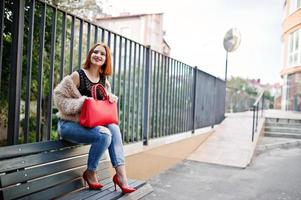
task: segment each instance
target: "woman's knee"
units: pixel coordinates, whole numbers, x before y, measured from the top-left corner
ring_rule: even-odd
[[[109,146],[111,142],[112,138],[112,134],[111,134],[110,130],[105,127],[101,127],[100,129],[99,127],[99,131],[97,135],[97,142],[101,143],[101,145],[104,145]]]
[[[108,128],[104,126],[97,126],[99,132],[105,134],[106,134],[111,136],[112,134],[109,128]]]

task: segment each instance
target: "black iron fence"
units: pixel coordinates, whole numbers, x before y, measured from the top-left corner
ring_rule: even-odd
[[[124,142],[129,143],[142,141],[147,144],[148,139],[170,135],[220,123],[224,119],[225,96],[225,82],[196,68],[152,50],[150,46],[146,46],[101,27],[94,23],[73,15],[39,0],[8,0],[1,1],[0,14],[0,86],[1,90],[0,97],[0,139],[3,145],[8,145],[57,139],[56,125],[58,120],[56,116],[57,110],[53,105],[52,93],[53,89],[64,76],[80,68],[92,44],[102,41],[108,44],[112,50],[113,75],[110,79],[113,91],[119,98],[118,106],[120,118],[120,124]]]

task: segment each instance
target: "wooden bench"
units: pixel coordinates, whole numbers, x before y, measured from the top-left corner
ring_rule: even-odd
[[[109,172],[109,168],[111,164],[108,160],[102,159],[99,166],[98,175],[99,180],[105,185],[101,190],[90,190],[84,186],[84,182],[81,176],[86,168],[87,158],[90,145],[80,145],[66,142],[61,140],[57,141],[52,141],[0,147],[0,200],[15,199],[26,199],[30,200],[39,199],[115,199],[138,199],[153,191],[151,186],[145,182],[134,180],[129,180],[129,185],[138,189],[137,191],[122,196],[121,190],[114,191],[114,187],[111,176]]]

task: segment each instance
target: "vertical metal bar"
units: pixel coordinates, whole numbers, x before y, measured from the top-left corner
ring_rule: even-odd
[[[4,15],[5,1],[2,0],[0,3],[0,89],[1,87],[2,68],[2,64],[3,52],[3,38],[4,22]],[[0,94],[1,96],[1,92]]]
[[[190,66],[188,66],[188,100],[189,98],[188,105],[188,117],[187,115],[188,121],[188,130],[192,130],[192,110],[191,110],[193,98],[192,100],[192,89],[191,74],[191,70],[194,69]]]
[[[264,94],[263,92],[261,99],[262,97],[261,108],[261,117],[263,117],[263,113],[264,101]]]
[[[186,131],[186,107],[187,109],[186,102],[186,66],[183,62],[183,105],[182,103],[183,109],[183,131]]]
[[[60,67],[60,82],[63,78],[64,76],[64,72],[65,56],[65,46],[66,30],[66,14],[67,13],[63,12],[62,21],[62,27],[61,44],[61,50]]]
[[[253,119],[252,132],[252,143],[254,139],[255,125],[255,106],[253,106]]]
[[[173,60],[174,59],[170,58],[170,77],[169,75],[170,83],[170,97],[169,104],[170,110],[169,119],[169,123],[170,129],[169,127],[170,133],[171,134],[173,134],[172,127],[173,129],[172,124],[173,108],[173,80],[174,82],[173,77]]]
[[[186,116],[185,110],[186,106],[185,105],[185,65],[184,63],[180,63],[182,64],[182,100],[181,104],[182,110],[181,115],[182,113],[182,132],[186,131],[185,130],[185,114]]]
[[[213,119],[211,125],[212,123],[211,127],[213,128],[215,124],[216,118],[216,101],[217,97],[216,99],[217,93],[217,79],[218,78],[214,77],[214,90],[213,103],[214,101],[213,106]]]
[[[57,9],[53,7],[52,20],[51,39],[51,44],[50,63],[50,75],[49,88],[48,105],[48,119],[47,136],[47,140],[51,140],[52,122],[52,102],[53,92],[53,88],[54,82],[53,84],[54,78],[54,72],[55,54],[56,35],[56,29],[57,13]]]
[[[97,42],[98,34],[98,28],[99,27],[95,26],[94,39],[94,44],[98,43]]]
[[[180,106],[180,88],[179,90],[180,86],[180,64],[178,60],[177,63],[177,77],[176,81],[177,79],[176,90],[176,104],[177,112],[175,113],[179,113],[176,116],[176,132],[179,133],[180,129],[179,130],[180,124],[180,117],[181,115],[180,108],[179,104]]]
[[[79,38],[78,57],[78,69],[82,68],[81,67],[82,57],[82,48],[83,44],[82,46],[83,38],[83,21],[84,20],[80,19],[80,23]]]
[[[32,58],[33,40],[34,20],[35,0],[32,0],[30,3],[29,17],[28,22],[29,20],[29,31],[28,35],[27,52],[27,56],[26,75],[26,94],[25,109],[24,128],[24,142],[27,143],[28,141],[29,128],[30,108],[31,85],[32,63]],[[0,76],[1,78],[1,74]]]
[[[127,106],[128,106],[127,113],[127,128],[126,126],[127,130],[127,142],[129,142],[130,136],[130,132],[131,116],[131,111],[130,106],[131,106],[130,102],[131,96],[131,73],[132,69],[131,71],[132,65],[131,67],[132,63],[132,41],[129,41],[129,47],[130,45],[129,52],[129,69],[128,82],[128,86],[127,91],[128,89]]]
[[[169,122],[170,114],[170,77],[169,79],[170,75],[169,76],[170,72],[170,58],[168,57],[166,57],[167,67],[167,78],[166,91],[167,89],[166,94],[166,113],[165,124],[164,124],[166,128],[167,135],[170,135],[170,126]]]
[[[100,29],[102,30],[101,38],[101,42],[104,42],[105,32],[105,30],[104,29]]]
[[[140,123],[138,122],[140,122],[139,118],[141,111],[140,109],[139,111],[140,105],[139,107],[140,103],[140,76],[141,62],[142,58],[141,60],[141,48],[142,48],[140,44],[138,46],[139,50],[138,63],[138,86],[137,91],[138,89],[137,94],[137,110],[136,127],[136,131],[137,129],[136,136],[138,142],[139,140],[139,135],[140,131],[139,127]]]
[[[155,79],[155,75],[152,74],[152,80],[150,82],[151,91],[152,93],[150,95],[151,99],[150,104],[151,108],[150,106],[150,121],[151,119],[150,126],[149,137],[152,138],[154,138],[154,122],[155,124],[154,119],[154,100],[155,100],[153,92],[155,90],[154,86],[155,88],[155,81],[152,81]],[[153,60],[155,57],[155,52],[151,50],[150,55],[151,53],[151,65],[153,65],[155,62]],[[154,66],[152,66],[152,69],[153,69]],[[152,73],[153,73],[153,71],[149,72]]]
[[[115,76],[116,70],[116,54],[117,56],[116,51],[116,47],[117,37],[115,33],[114,35],[114,37],[113,44],[114,42],[113,47],[113,72],[112,87],[112,91],[114,94],[115,90],[115,84],[116,74]]]
[[[162,77],[164,77],[163,81],[164,79],[163,90],[163,115],[162,126],[163,130],[163,134],[165,137],[167,133],[166,128],[167,109],[166,107],[167,101],[166,103],[167,97],[167,58],[164,54],[164,76]]]
[[[153,83],[152,85],[153,81],[152,82],[153,73],[152,75],[153,70],[150,71],[151,75],[151,78],[149,82],[150,84],[150,94],[149,99],[150,97],[149,102],[150,106],[149,107],[149,117],[150,123],[149,130],[149,134],[148,138],[153,138],[153,120],[152,122],[153,116],[153,111],[152,107],[153,101],[151,97],[151,96],[153,89]],[[150,50],[150,69],[154,68],[153,67],[153,59],[154,51]]]
[[[74,40],[74,36],[75,22],[75,18],[72,14],[71,19],[72,17],[71,26],[71,34],[70,49],[70,60],[69,73],[71,74],[73,71],[73,56]]]
[[[177,61],[178,66],[177,67],[178,73],[178,77],[177,92],[177,106],[176,104],[177,108],[177,130],[178,134],[181,130],[180,127],[181,129],[181,109],[180,104],[181,106],[180,102],[181,98],[179,97],[181,97],[181,93],[179,92],[181,92],[180,88],[181,84],[181,66],[179,61]]]
[[[159,121],[160,126],[159,129],[160,129],[159,133],[159,137],[161,137],[163,134],[163,121],[162,123],[163,117],[163,113],[164,107],[163,103],[164,97],[163,99],[164,95],[163,95],[164,93],[163,88],[164,86],[163,81],[164,75],[163,77],[164,73],[164,69],[163,64],[164,61],[162,53],[161,55],[160,66],[161,70],[160,85],[161,86],[160,89],[160,97],[159,95],[160,101],[160,123]]]
[[[91,25],[88,21],[87,27],[88,25],[87,32],[87,46],[86,55],[88,55],[90,49],[90,45],[91,31]]]
[[[187,129],[187,123],[188,125],[187,120],[187,66],[188,65],[184,64],[184,93],[183,97],[184,113],[184,124],[183,128],[184,126],[184,131],[188,130]]]
[[[174,103],[175,97],[175,90],[174,92],[175,86],[174,88],[175,84],[175,60],[173,59],[171,59],[171,96],[172,96],[171,100],[170,104],[171,102],[171,116],[170,121],[171,129],[171,133],[174,134],[174,123],[175,107]]]
[[[146,68],[145,64],[146,58],[146,47],[143,46],[142,68],[142,74],[141,91],[142,89],[141,94],[144,95],[145,93],[145,79],[146,73],[145,75]],[[141,126],[141,140],[143,141],[145,128],[144,123],[144,116],[145,110],[144,103],[145,105],[145,100],[146,99],[142,98],[141,107],[141,114],[140,118],[141,118],[140,122]]]
[[[178,104],[179,112],[179,132],[182,132],[182,86],[183,88],[182,79],[182,64],[183,63],[179,62],[179,98],[178,96],[179,100]]]
[[[193,70],[193,94],[192,111],[192,120],[193,118],[192,122],[193,126],[192,124],[192,133],[196,132],[195,131],[196,117],[196,105],[197,89],[197,74],[198,70],[196,65]]]
[[[188,110],[189,112],[188,107],[188,65],[185,65],[185,69],[186,67],[185,72],[185,94],[184,98],[185,104],[185,119],[186,117],[185,126],[185,131],[187,131],[188,127],[188,113],[189,115]]]
[[[176,81],[175,88],[176,86],[175,91],[176,91],[175,100],[175,110],[176,108],[175,117],[175,133],[178,133],[179,122],[178,117],[179,119],[179,108],[178,104],[179,98],[179,63],[180,62],[176,61],[176,69],[175,67],[176,73]]]
[[[258,116],[259,102],[256,107],[256,124],[255,129],[257,132],[258,122]]]
[[[111,33],[112,32],[108,31],[108,35],[107,42],[109,47],[111,47]]]
[[[145,67],[145,79],[144,88],[145,86],[144,95],[144,118],[143,125],[144,129],[143,136],[143,144],[146,145],[148,144],[149,132],[149,118],[150,112],[149,114],[150,108],[150,104],[149,100],[151,92],[150,83],[151,85],[151,71],[152,73],[151,64],[151,51],[150,46],[147,46],[146,49],[146,60]]]
[[[189,65],[188,78],[188,87],[189,91],[188,96],[189,94],[189,100],[188,115],[189,121],[188,119],[189,125],[189,130],[192,130],[192,119],[193,121],[192,112],[192,107],[193,97],[192,90],[193,92],[192,76],[192,72],[193,68],[190,66]]]
[[[157,73],[156,78],[157,76],[156,93],[156,98],[157,96],[156,101],[156,130],[155,128],[156,133],[156,137],[160,136],[159,135],[159,126],[160,128],[159,123],[160,122],[159,119],[160,114],[159,111],[159,103],[160,99],[159,92],[160,81],[159,77],[160,73],[160,66],[159,68],[160,62],[160,55],[161,54],[157,53],[157,63],[156,61],[157,66],[154,68],[157,68]]]
[[[164,137],[166,134],[166,128],[165,124],[166,114],[166,86],[167,80],[166,76],[167,72],[167,66],[166,62],[167,59],[165,55],[163,55],[163,67],[164,65],[163,70],[164,70],[163,73],[163,113],[162,118],[163,116],[162,121],[162,131]]]
[[[117,93],[118,91],[117,95],[121,97],[120,93],[121,81],[121,67],[122,61],[121,63],[122,53],[122,38],[123,37],[119,36],[119,61],[118,65],[119,63],[118,70],[118,78]],[[119,101],[118,106],[118,111],[120,114],[120,107],[121,101]]]
[[[13,0],[13,23],[12,40],[11,63],[10,76],[10,80],[9,101],[8,126],[7,133],[8,144],[10,145],[17,144],[19,132],[19,127],[20,105],[21,82],[22,74],[22,54],[23,44],[24,10],[25,0]]]
[[[156,120],[157,114],[156,109],[156,105],[157,97],[159,97],[155,95],[156,91],[157,83],[156,68],[157,68],[156,66],[157,54],[158,53],[154,52],[154,62],[153,60],[154,73],[153,77],[152,82],[153,87],[152,94],[151,94],[153,98],[152,103],[153,108],[152,109],[152,133],[153,137],[155,137],[156,129],[156,124],[157,124]]]
[[[125,141],[125,128],[126,128],[125,124],[126,122],[125,118],[126,114],[125,116],[126,108],[126,68],[127,58],[126,60],[127,56],[127,39],[125,39],[124,54],[124,63],[123,80],[123,112],[122,125],[123,141]]]
[[[45,38],[45,27],[46,9],[46,5],[44,2],[42,5],[42,11],[40,29],[40,36],[39,43],[40,41],[39,48],[39,56],[38,75],[38,88],[37,107],[37,111],[36,130],[36,142],[40,141],[42,140],[41,127],[41,122],[42,102],[42,94],[43,84],[42,80],[43,72],[43,57]]]
[[[181,76],[180,80],[181,82],[180,97],[180,106],[181,112],[180,110],[181,115],[180,122],[180,131],[183,132],[183,115],[184,117],[183,110],[183,64],[184,63],[180,62],[180,72]]]
[[[173,127],[173,132],[176,133],[177,131],[176,126],[177,128],[177,86],[178,80],[177,76],[178,78],[177,69],[177,62],[178,61],[174,60],[174,80],[175,78],[174,85],[174,102],[173,104],[174,108]]]
[[[136,78],[136,52],[137,54],[136,48],[137,44],[135,42],[134,44],[134,58],[133,67],[134,71],[133,72],[133,81],[132,92],[133,90],[132,98],[133,96],[132,105],[132,117],[133,115],[132,120],[132,126],[131,130],[132,136],[132,142],[136,141],[135,140],[135,116],[137,112],[135,110],[135,98],[136,100],[135,94]]]

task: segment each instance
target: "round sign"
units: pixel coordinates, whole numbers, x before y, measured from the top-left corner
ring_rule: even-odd
[[[233,28],[229,30],[225,35],[223,43],[224,47],[227,52],[232,52],[236,50],[239,46],[241,41],[241,35],[238,29],[234,28]]]

